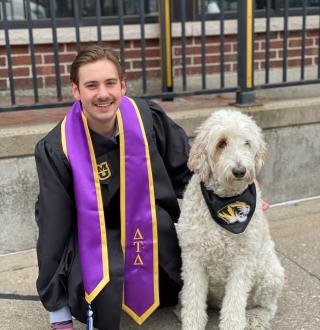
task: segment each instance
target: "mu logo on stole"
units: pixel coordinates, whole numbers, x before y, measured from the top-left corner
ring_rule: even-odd
[[[110,176],[111,178],[111,171],[107,162],[105,161],[97,165],[97,168],[100,180],[102,181],[108,179]]]

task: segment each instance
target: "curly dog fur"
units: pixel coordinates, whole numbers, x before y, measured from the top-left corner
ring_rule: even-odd
[[[199,128],[190,153],[188,166],[194,173],[184,195],[181,215],[177,225],[177,231],[182,253],[182,276],[184,284],[181,294],[181,317],[183,330],[204,330],[207,323],[207,304],[220,308],[219,330],[268,329],[277,309],[277,301],[284,283],[284,271],[275,252],[274,243],[270,237],[268,223],[262,208],[261,192],[257,186],[256,209],[249,225],[242,234],[233,234],[216,224],[212,219],[200,189],[200,180],[208,190],[213,190],[219,197],[228,197],[240,195],[255,179],[263,164],[266,147],[261,130],[250,117],[240,112],[231,110],[221,110],[214,113]]]

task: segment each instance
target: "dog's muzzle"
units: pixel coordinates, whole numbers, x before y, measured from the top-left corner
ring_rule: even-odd
[[[244,178],[244,177],[246,173],[246,168],[242,166],[237,166],[239,167],[235,167],[232,169],[232,173],[235,178],[239,180]]]

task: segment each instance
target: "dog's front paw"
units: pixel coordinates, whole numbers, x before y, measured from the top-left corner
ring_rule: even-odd
[[[271,329],[270,326],[270,317],[267,310],[260,308],[255,308],[247,311],[247,325],[245,329],[246,330],[267,330]]]
[[[245,330],[246,326],[245,318],[241,319],[238,319],[230,317],[224,317],[226,318],[222,318],[219,324],[219,330]]]
[[[185,309],[182,309],[181,316],[182,326],[182,330],[205,330],[208,319],[206,312],[199,311],[193,310],[189,310],[187,313]]]

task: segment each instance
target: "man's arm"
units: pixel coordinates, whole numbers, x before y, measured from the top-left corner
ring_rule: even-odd
[[[149,105],[152,112],[153,120],[153,125],[156,136],[158,150],[163,160],[176,193],[177,198],[182,198],[184,190],[192,175],[187,166],[187,164],[190,147],[187,136],[183,129],[179,126],[171,119],[165,113],[158,104],[150,101]]]
[[[72,178],[66,162],[61,153],[44,140],[37,144],[35,151],[35,156],[39,181],[40,192],[36,206],[36,219],[39,229],[39,235],[37,245],[37,253],[39,269],[39,275],[37,281],[37,289],[41,300],[45,308],[56,316],[55,321],[66,321],[66,312],[69,319],[70,315],[68,314],[67,285],[67,274],[74,252],[71,244],[75,215],[72,186]],[[62,309],[65,312],[61,320],[57,319],[57,311]]]

